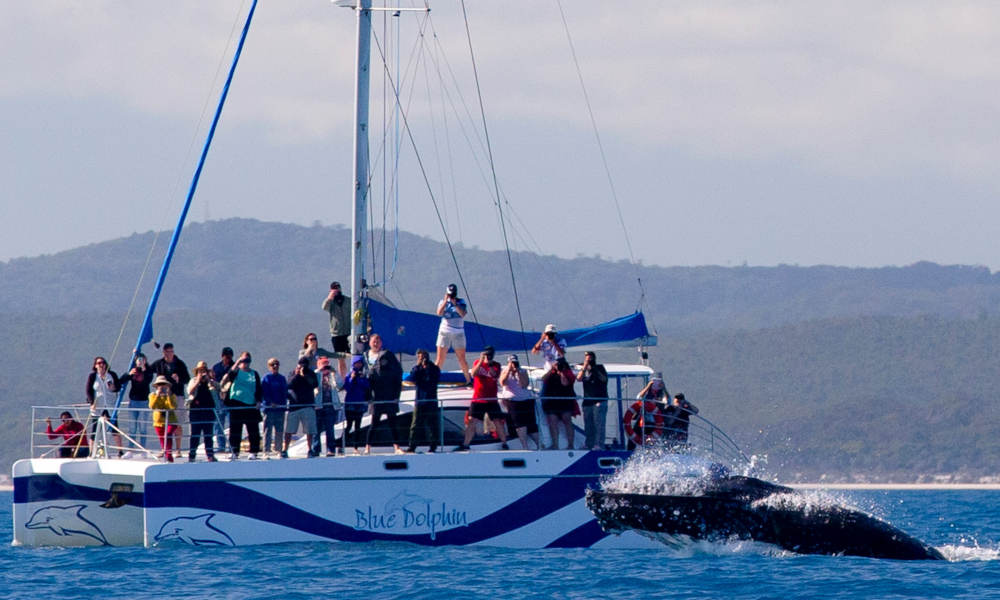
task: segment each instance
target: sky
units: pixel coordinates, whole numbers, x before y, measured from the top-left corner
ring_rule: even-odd
[[[373,187],[373,219],[411,232],[488,249],[504,247],[495,198],[500,189],[511,247],[566,257],[633,258],[647,265],[904,265],[923,260],[1000,268],[997,238],[1000,140],[1000,4],[948,2],[591,2],[546,0],[466,3],[475,74],[459,1],[431,2],[432,11],[377,19],[374,52],[397,56],[388,72],[398,81],[409,133],[381,105],[385,68],[373,64],[373,169],[378,175],[398,169],[398,182]],[[0,0],[0,179],[0,261],[51,253],[140,232],[174,227],[248,2],[239,0],[148,2]],[[354,18],[351,11],[320,0],[261,0],[191,211],[192,221],[239,217],[304,224],[347,224],[351,220]],[[485,148],[480,93],[493,162]]]

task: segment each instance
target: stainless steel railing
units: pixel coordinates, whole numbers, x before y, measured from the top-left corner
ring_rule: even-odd
[[[119,407],[116,422],[92,413],[88,405],[32,406],[31,457],[82,457],[115,458],[121,456],[156,457],[162,452],[160,440],[152,425],[152,409]],[[597,411],[606,411],[604,431],[597,431],[598,447],[614,450],[631,450],[639,446],[654,444],[662,445],[675,452],[700,453],[731,466],[749,464],[749,459],[732,439],[709,420],[698,414],[687,413],[687,423],[667,415],[661,405],[655,405],[655,410],[646,410],[651,404],[628,398],[598,399]],[[406,400],[373,404],[398,405],[399,414],[395,417],[392,432],[384,424],[370,436],[371,414],[365,404],[361,430],[357,434],[345,436],[345,410],[342,404],[334,423],[334,439],[341,450],[371,442],[374,449],[390,447],[393,442],[402,446],[408,445],[415,400]],[[462,442],[470,398],[450,396],[437,400],[436,446],[444,449]],[[232,408],[220,407],[211,411],[210,424],[217,454],[230,451],[225,423]],[[176,453],[188,453],[192,427],[191,412],[183,407],[175,410],[180,431],[173,444]],[[46,419],[57,429],[62,412],[69,412],[71,420],[82,426],[85,436],[47,434]],[[535,399],[536,420],[544,447],[551,443],[541,399]],[[500,441],[480,425],[472,445],[487,448]],[[572,417],[577,449],[582,449],[584,434],[583,414]],[[428,447],[431,441],[424,434],[414,440],[419,447]],[[511,447],[520,448],[512,427],[507,430]],[[501,424],[491,423],[493,430]],[[285,432],[282,427],[279,444]]]

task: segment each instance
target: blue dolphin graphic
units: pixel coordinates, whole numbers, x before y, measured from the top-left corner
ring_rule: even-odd
[[[208,513],[192,517],[177,517],[164,522],[154,539],[158,542],[168,540],[175,539],[191,545],[200,546],[206,545],[227,546],[232,546],[236,545],[230,536],[209,522],[216,513]]]
[[[101,531],[95,524],[81,514],[86,505],[79,504],[68,506],[46,506],[36,511],[24,526],[29,529],[49,529],[59,536],[81,535],[90,537],[98,541],[103,545],[110,545]]]
[[[421,504],[425,506],[430,504],[432,500],[408,492],[404,490],[387,501],[384,507],[384,514],[389,515],[410,505],[416,503]]]

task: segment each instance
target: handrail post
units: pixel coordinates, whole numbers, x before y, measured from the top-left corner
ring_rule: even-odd
[[[443,452],[444,448],[443,416],[444,410],[442,400],[438,399],[436,403],[437,404],[438,432],[439,443],[438,446]]]

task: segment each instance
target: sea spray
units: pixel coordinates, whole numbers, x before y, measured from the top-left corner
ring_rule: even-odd
[[[712,477],[727,472],[726,468],[691,455],[674,453],[667,447],[660,445],[642,447],[635,452],[622,468],[611,474],[602,478],[601,486],[605,491],[614,493],[659,494],[667,495],[672,494],[693,495],[698,494]]]

